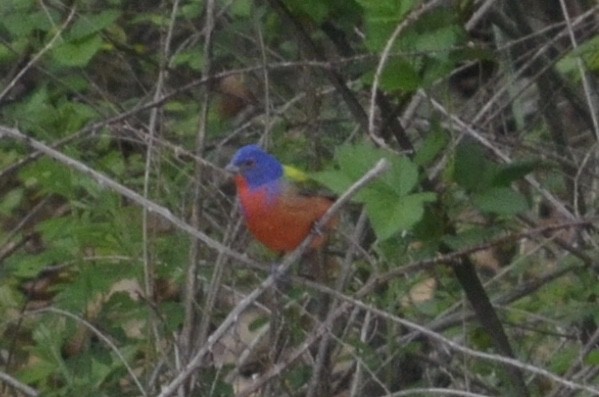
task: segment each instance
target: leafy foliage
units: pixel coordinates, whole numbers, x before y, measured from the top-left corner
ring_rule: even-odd
[[[337,149],[335,159],[340,169],[321,172],[316,178],[336,193],[341,193],[348,189],[356,180],[374,166],[377,161],[386,157],[391,163],[391,169],[379,180],[366,187],[356,195],[356,201],[363,203],[368,214],[374,231],[379,239],[384,240],[403,230],[408,230],[421,220],[424,210],[424,204],[435,199],[435,193],[412,193],[418,182],[418,169],[409,159],[388,154],[383,151],[368,145],[358,145],[354,146],[342,146]]]
[[[246,394],[289,396],[389,395],[415,388],[448,388],[447,394],[467,392],[489,395],[597,395],[597,370],[597,243],[590,220],[597,205],[596,87],[598,28],[590,1],[568,1],[568,15],[549,1],[453,2],[379,0],[155,1],[89,0],[61,1],[7,0],[0,1],[0,328],[0,371],[36,391],[0,384],[0,395],[109,396],[158,395],[169,388],[196,354],[207,351],[179,391],[188,395],[224,396]],[[384,157],[391,165],[390,170],[361,189],[344,209],[323,258],[303,257],[296,274],[274,283],[282,293],[263,293],[218,336],[224,321],[270,273],[269,255],[240,226],[231,183],[222,168],[239,145],[260,142],[287,164],[289,178],[305,184],[311,175],[329,193],[342,194]],[[511,357],[527,365],[517,370],[455,349],[455,343],[486,353]],[[18,139],[6,128],[15,128],[27,137]]]

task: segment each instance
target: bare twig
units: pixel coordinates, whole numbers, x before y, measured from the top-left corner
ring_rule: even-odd
[[[51,49],[59,38],[61,38],[62,34],[66,28],[70,23],[76,11],[76,7],[72,7],[70,12],[65,21],[57,31],[50,41],[36,54],[31,59],[17,74],[7,85],[4,89],[0,94],[0,102],[15,85],[31,67],[33,67],[43,55]]]
[[[376,315],[406,327],[423,335],[447,346],[457,352],[487,361],[505,364],[551,380],[573,390],[583,390],[599,396],[599,388],[575,382],[555,374],[543,368],[501,355],[486,353],[466,347],[428,328],[389,313],[364,302],[358,299],[365,296],[369,293],[369,288],[364,287],[356,293],[356,298],[341,294],[334,290],[325,286],[320,285],[317,288],[328,291],[332,294],[344,300],[346,304],[355,306],[371,312]],[[305,284],[314,285],[315,283],[307,282]],[[343,304],[338,310],[343,309]]]
[[[398,25],[388,40],[384,48],[375,73],[370,96],[370,104],[368,114],[367,132],[373,141],[382,146],[387,147],[386,143],[377,137],[374,130],[376,99],[381,76],[394,44],[397,39],[402,32],[424,14],[437,6],[442,0],[433,0],[426,4],[425,4],[414,10]]]
[[[203,345],[211,320],[212,306],[220,284],[220,279],[225,261],[220,257],[208,292],[209,296],[205,303],[204,310],[205,314],[198,325],[196,297],[198,285],[197,280],[199,263],[202,246],[198,240],[192,239],[190,246],[186,274],[183,305],[185,313],[181,335],[180,344],[184,358],[184,365],[188,362],[195,347]],[[209,78],[212,67],[211,60],[215,5],[214,0],[207,0],[205,4],[205,15],[204,38],[202,57],[204,63],[202,71],[202,78]],[[196,163],[194,168],[192,205],[191,212],[191,225],[197,230],[201,223],[203,208],[202,182],[205,176],[204,168],[200,163]],[[205,86],[202,94],[201,107],[196,136],[195,151],[196,157],[201,157],[204,151],[210,101],[210,90]]]
[[[25,384],[21,383],[20,381],[8,374],[4,372],[0,371],[0,381],[6,384],[22,393],[28,397],[37,397],[40,395],[38,391]]]
[[[147,299],[151,299],[154,295],[155,267],[153,262],[150,257],[150,242],[148,221],[149,213],[147,207],[142,207],[142,250],[144,277],[144,292]],[[151,110],[147,137],[145,163],[144,172],[143,197],[149,200],[150,190],[150,177],[152,170],[154,155],[154,140],[158,126],[158,119],[161,108],[156,107]],[[161,55],[160,68],[153,96],[154,100],[158,99],[162,94],[164,87],[164,83],[167,76],[167,62],[170,52],[170,48],[178,7],[179,0],[175,0],[172,7],[170,20],[167,34],[164,43],[164,47]],[[150,316],[149,327],[155,339],[158,340],[159,336],[155,317],[152,313]]]
[[[94,333],[97,337],[111,349],[123,364],[131,378],[143,396],[148,396],[148,394],[135,373],[133,369],[115,344],[108,337],[92,324],[88,321],[70,312],[58,308],[51,307],[29,312],[27,314],[48,313],[55,313],[67,317],[84,326]]]
[[[318,233],[312,232],[295,250],[286,257],[277,270],[266,279],[255,289],[240,302],[228,315],[208,339],[206,344],[201,347],[190,361],[168,385],[164,386],[162,391],[158,397],[166,397],[171,395],[177,388],[181,384],[190,376],[202,361],[204,356],[212,349],[214,345],[227,331],[237,320],[240,314],[256,301],[267,289],[298,260],[309,247]],[[350,187],[328,210],[315,225],[315,230],[321,230],[332,219],[342,206],[346,204],[358,191],[378,177],[387,170],[390,166],[387,160],[382,159],[369,171],[359,180]]]
[[[512,163],[512,159],[498,148],[481,133],[469,124],[465,122],[457,116],[451,113],[440,103],[433,98],[429,98],[434,108],[441,112],[444,115],[453,123],[459,127],[462,132],[464,132],[475,139],[485,147],[491,150],[496,156],[507,164]],[[564,204],[540,184],[534,177],[527,175],[524,179],[532,186],[562,214],[568,218],[568,219],[575,220],[575,216],[566,208]]]
[[[599,125],[597,108],[597,104],[595,100],[593,100],[593,96],[596,96],[596,92],[592,94],[591,84],[589,80],[588,73],[585,69],[580,54],[576,55],[577,67],[581,77],[586,100],[593,126],[595,138],[599,142]],[[565,0],[560,0],[561,9],[563,13],[572,47],[575,51],[578,47],[577,40],[573,30],[572,23]]]
[[[41,152],[67,166],[91,178],[101,186],[105,187],[127,198],[138,205],[146,208],[169,222],[179,229],[200,240],[209,247],[219,252],[221,252],[238,261],[253,266],[257,266],[257,264],[244,255],[242,255],[210,237],[177,217],[167,208],[159,205],[134,191],[86,165],[81,162],[62,153],[37,140],[34,139],[22,133],[16,129],[0,126],[0,139],[7,137],[24,143],[32,148]]]

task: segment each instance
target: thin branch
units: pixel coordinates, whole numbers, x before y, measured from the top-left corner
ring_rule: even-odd
[[[204,315],[198,325],[196,299],[198,284],[197,279],[202,247],[199,240],[192,239],[189,250],[183,302],[185,315],[180,340],[180,347],[186,364],[195,348],[204,344],[204,339],[212,319],[210,315],[216,294],[220,285],[220,278],[225,261],[220,254],[210,287],[209,296],[205,302]],[[214,26],[214,19],[215,5],[214,0],[207,0],[205,4],[204,42],[202,56],[203,61],[202,78],[209,78],[212,67],[212,41]],[[203,199],[202,191],[203,187],[204,169],[201,163],[196,163],[194,168],[191,216],[191,224],[196,230],[200,227],[202,219]],[[210,103],[210,90],[205,86],[202,93],[201,106],[196,135],[195,147],[194,149],[196,157],[201,157],[205,149],[205,140],[207,133],[208,114]]]
[[[433,395],[449,396],[468,397],[491,397],[488,395],[484,395],[460,390],[444,388],[413,388],[390,394],[386,397],[400,397],[411,396],[424,395],[428,396]]]
[[[259,266],[246,256],[239,253],[233,250],[198,230],[174,215],[169,209],[158,204],[144,197],[140,194],[104,175],[79,161],[64,154],[52,148],[47,145],[24,134],[16,129],[0,126],[0,139],[7,137],[24,143],[32,148],[85,175],[91,178],[102,187],[105,187],[127,198],[138,205],[146,208],[169,222],[179,229],[200,240],[209,247],[219,252],[221,252],[242,263],[252,266]]]
[[[386,147],[386,143],[377,137],[374,130],[376,100],[380,79],[386,63],[391,53],[394,43],[402,32],[424,14],[437,6],[443,0],[434,0],[427,4],[424,4],[410,13],[396,28],[388,40],[384,48],[375,73],[370,96],[370,104],[368,113],[367,132],[371,139],[381,146]]]
[[[50,41],[36,54],[31,59],[7,85],[4,89],[0,94],[0,104],[2,100],[7,94],[23,76],[28,70],[35,65],[42,56],[52,48],[57,40],[61,38],[62,34],[67,27],[70,23],[74,15],[75,15],[76,7],[72,7],[70,12],[65,21],[57,31]]]
[[[27,385],[22,383],[18,380],[10,375],[4,372],[0,371],[0,381],[1,381],[10,386],[29,397],[37,397],[41,394],[36,390]]]
[[[69,318],[83,325],[91,331],[103,342],[111,349],[123,364],[135,384],[143,396],[148,396],[148,394],[135,373],[135,372],[116,345],[103,333],[91,323],[84,319],[74,314],[64,310],[52,307],[50,307],[28,312],[28,314],[45,313],[45,312],[56,313]]]
[[[339,94],[346,104],[350,112],[358,124],[365,130],[368,125],[368,118],[363,108],[352,91],[347,86],[344,79],[331,67],[331,63],[327,61],[325,57],[318,49],[300,22],[295,18],[291,14],[282,0],[267,0],[268,2],[281,18],[295,30],[297,39],[300,40],[308,52],[310,56],[321,62],[324,62],[325,67],[323,67],[326,76]]]
[[[496,156],[507,164],[512,163],[512,159],[493,144],[478,131],[469,124],[463,121],[457,116],[451,113],[440,103],[433,98],[429,97],[430,102],[433,106],[436,109],[448,118],[451,122],[456,124],[460,129],[460,131],[464,132],[478,141],[485,147],[491,150]],[[565,205],[539,183],[534,177],[527,175],[524,179],[532,186],[560,212],[569,219],[574,220],[577,218],[567,209]]]
[[[596,103],[592,98],[596,96],[596,92],[592,92],[587,71],[586,71],[580,55],[579,53],[576,57],[577,66],[582,80],[583,87],[593,126],[595,138],[599,141],[599,124],[597,112]],[[561,9],[565,20],[569,37],[574,51],[578,48],[577,40],[573,30],[572,23],[565,0],[560,0]]]
[[[525,363],[515,359],[495,354],[486,353],[466,347],[444,336],[433,331],[426,327],[404,319],[377,308],[358,299],[366,295],[364,287],[356,294],[357,298],[353,298],[348,296],[336,293],[333,289],[321,285],[320,289],[327,290],[331,293],[342,298],[346,303],[371,312],[376,315],[406,327],[407,328],[420,333],[433,340],[443,344],[455,351],[464,354],[487,361],[492,362],[505,364],[543,377],[553,381],[573,390],[583,390],[599,396],[599,388],[594,387],[574,382],[537,366]],[[306,283],[312,285],[315,283]]]
[[[227,316],[219,326],[211,335],[208,339],[206,344],[201,347],[190,361],[169,384],[164,386],[159,397],[165,397],[169,396],[194,372],[205,356],[239,318],[240,314],[255,302],[265,291],[273,286],[276,280],[286,273],[289,268],[302,257],[303,253],[309,248],[312,242],[316,237],[318,233],[312,232],[293,252],[288,255],[277,269],[255,289],[241,301],[238,304]],[[382,159],[369,171],[359,180],[350,187],[328,210],[315,225],[314,230],[321,230],[335,215],[358,191],[388,170],[390,166],[387,160]]]
[[[144,293],[149,301],[154,297],[155,267],[150,257],[150,241],[148,221],[149,213],[147,207],[142,207],[142,247],[143,269]],[[143,197],[149,200],[150,190],[150,177],[152,170],[154,154],[154,140],[158,126],[159,107],[154,107],[150,113],[150,117],[146,145],[146,151],[143,184]],[[178,7],[179,0],[175,0],[172,7],[169,25],[165,40],[160,62],[160,68],[153,96],[154,100],[158,99],[162,94],[164,87],[164,83],[167,76],[167,60],[169,56],[171,43]],[[154,314],[150,314],[149,322],[151,331],[156,341],[160,338]]]

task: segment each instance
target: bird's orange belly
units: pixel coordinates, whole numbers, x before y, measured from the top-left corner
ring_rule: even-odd
[[[318,198],[317,200],[311,199],[305,199],[307,205],[304,209],[295,205],[291,211],[285,204],[277,205],[265,211],[260,211],[248,212],[246,216],[247,227],[257,240],[258,240],[268,248],[277,252],[288,252],[293,250],[308,236],[314,224],[326,211],[331,204],[329,200]],[[318,248],[325,242],[325,236],[318,236],[312,244],[312,248]]]
[[[285,217],[275,216],[271,215],[267,217],[258,217],[252,220],[248,219],[248,228],[255,238],[261,242],[271,250],[279,252],[286,252],[291,251],[297,247],[307,236],[310,232],[311,224],[307,224],[304,220],[292,219],[285,219]]]

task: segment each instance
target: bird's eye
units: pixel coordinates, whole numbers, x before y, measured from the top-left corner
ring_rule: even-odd
[[[245,168],[253,168],[255,165],[255,160],[251,159],[247,159],[249,160],[245,160],[242,165]]]

